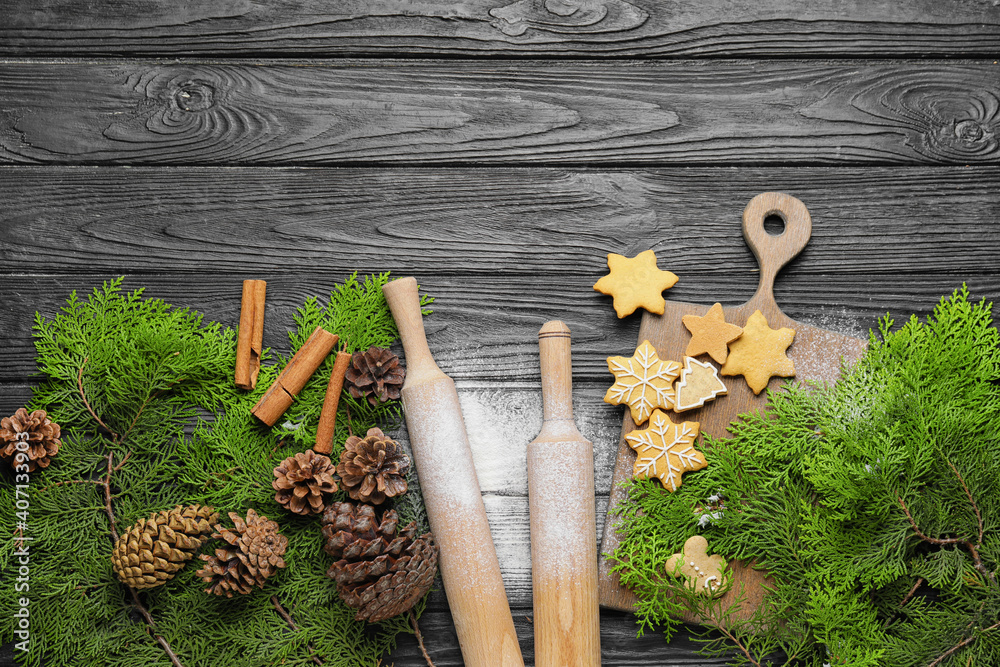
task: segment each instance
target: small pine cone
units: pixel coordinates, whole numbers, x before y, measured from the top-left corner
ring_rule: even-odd
[[[23,462],[30,473],[38,467],[44,468],[49,466],[52,457],[56,455],[61,445],[59,425],[51,421],[44,410],[35,410],[29,414],[25,408],[19,408],[13,416],[0,419],[0,457],[11,460],[12,465],[17,465],[17,453],[22,452],[27,455],[27,460]]]
[[[410,460],[399,444],[385,435],[378,427],[368,430],[365,439],[354,436],[348,438],[337,469],[343,485],[352,499],[377,505],[383,503],[387,497],[396,497],[406,492],[407,488],[406,475],[410,466]]]
[[[135,589],[142,589],[156,587],[171,579],[194,555],[198,548],[207,541],[212,523],[218,520],[218,514],[212,507],[192,505],[185,507],[178,506],[170,510],[162,511],[140,520],[119,537],[113,549],[112,560],[114,572],[121,581]]]
[[[375,623],[408,611],[427,593],[433,583],[437,567],[438,549],[430,532],[417,537],[416,522],[398,531],[398,515],[392,510],[385,512],[380,523],[376,522],[375,509],[368,505],[357,506],[347,502],[332,504],[323,515],[324,550],[338,560],[328,569],[327,576],[336,581],[339,595],[348,606],[358,610],[355,619]]]
[[[310,448],[284,460],[273,472],[276,479],[272,482],[272,486],[276,491],[275,500],[297,514],[305,515],[322,513],[325,506],[325,496],[339,490],[333,476],[337,472],[337,468],[327,456],[317,454]]]
[[[400,398],[400,392],[405,376],[405,371],[397,356],[387,349],[372,346],[363,352],[354,352],[345,376],[345,385],[352,397],[357,399],[366,398],[372,406]]]
[[[279,524],[255,513],[254,509],[248,509],[245,522],[237,513],[230,512],[229,516],[235,525],[233,530],[216,525],[212,538],[220,538],[228,542],[226,547],[216,549],[214,555],[201,554],[200,558],[207,562],[196,574],[210,585],[205,592],[230,597],[235,593],[248,595],[254,587],[262,587],[267,579],[275,573],[278,568],[285,568],[285,563],[282,557],[287,547],[287,538],[279,533]]]

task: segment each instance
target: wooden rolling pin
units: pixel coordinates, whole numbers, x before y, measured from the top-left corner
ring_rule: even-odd
[[[393,281],[382,288],[400,334],[407,364],[402,400],[411,446],[430,525],[440,549],[439,565],[445,590],[466,667],[523,667],[523,662],[490,531],[454,382],[438,368],[430,352],[424,332],[416,280],[409,277]]]
[[[580,434],[573,419],[570,330],[562,321],[549,321],[539,330],[539,341],[544,421],[538,437],[528,445],[527,454],[536,667],[592,667],[601,665],[598,594],[598,562],[592,444]]]

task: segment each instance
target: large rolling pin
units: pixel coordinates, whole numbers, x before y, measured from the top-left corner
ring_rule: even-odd
[[[490,531],[454,382],[435,363],[425,338],[416,280],[410,277],[389,282],[382,289],[400,333],[407,367],[401,395],[411,446],[430,525],[440,549],[439,567],[466,667],[523,667],[523,662]]]
[[[592,667],[601,665],[598,597],[597,542],[592,444],[580,434],[573,419],[570,330],[562,321],[549,321],[539,331],[539,343],[544,421],[538,437],[528,445],[527,454],[536,667]]]

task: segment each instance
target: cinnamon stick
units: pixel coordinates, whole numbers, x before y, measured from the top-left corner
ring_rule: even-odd
[[[335,428],[338,405],[347,369],[352,357],[351,353],[341,351],[337,354],[326,391],[317,429],[315,445],[313,449],[316,453],[327,455],[332,452],[332,444]]]
[[[235,383],[237,387],[248,390],[255,389],[260,367],[260,359],[262,351],[263,328],[265,305],[266,281],[260,280],[244,280],[243,284],[235,369]]]
[[[338,336],[321,328],[317,327],[279,376],[251,411],[256,417],[269,426],[273,426],[291,405],[298,394],[338,342]]]

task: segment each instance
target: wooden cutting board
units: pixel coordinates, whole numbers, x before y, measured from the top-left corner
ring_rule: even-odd
[[[860,357],[866,344],[863,340],[794,321],[782,313],[773,296],[773,284],[778,271],[804,248],[811,236],[811,216],[800,200],[786,194],[769,192],[758,195],[750,201],[743,213],[743,236],[759,262],[760,280],[756,294],[743,305],[723,308],[726,322],[744,326],[750,315],[760,309],[771,328],[789,327],[795,330],[794,342],[786,353],[795,365],[796,379],[833,382],[838,378],[841,356],[852,362]],[[616,522],[615,509],[625,498],[618,484],[631,477],[636,454],[626,443],[624,436],[637,428],[629,411],[625,410],[609,505],[609,512],[603,535],[599,573],[599,599],[602,606],[630,612],[636,603],[636,596],[619,583],[618,575],[610,572],[610,564],[605,556],[618,546],[618,536],[612,525]],[[703,316],[710,306],[667,301],[663,315],[644,313],[637,342],[647,340],[655,347],[660,358],[682,362],[690,335],[680,319],[687,314]],[[703,431],[715,437],[729,437],[727,427],[739,414],[761,409],[766,405],[766,391],[755,396],[741,376],[723,378],[729,393],[701,408],[683,413],[683,419],[700,422]],[[747,618],[761,602],[766,574],[734,560],[729,564],[735,583],[721,601],[725,606],[733,603],[742,582],[746,597],[738,616]],[[771,235],[764,228],[764,218],[776,214],[784,220],[785,226],[781,235]],[[785,379],[772,377],[768,389],[775,389]],[[700,622],[696,617],[684,617],[687,622]]]

